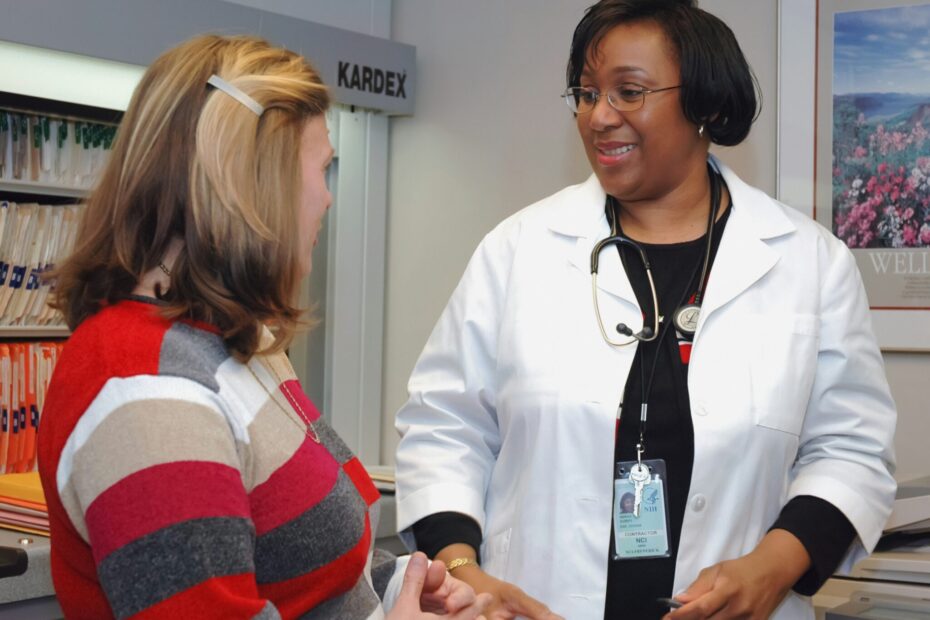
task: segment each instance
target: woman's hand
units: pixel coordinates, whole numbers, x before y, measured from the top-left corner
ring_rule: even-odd
[[[455,569],[456,577],[471,586],[476,592],[489,594],[492,598],[485,612],[486,620],[509,620],[519,617],[531,620],[564,620],[562,617],[550,611],[546,605],[528,595],[516,586],[488,575],[479,567],[475,565],[467,565]]]
[[[664,616],[663,620],[745,619],[764,620],[779,606],[788,591],[809,568],[810,559],[805,548],[795,536],[784,530],[775,530],[770,531],[751,553],[736,559],[722,562],[702,570],[697,578],[685,592],[674,597],[686,605]]]
[[[468,585],[450,576],[441,562],[433,562],[430,566],[424,553],[417,552],[412,555],[408,563],[401,589],[394,607],[386,616],[386,620],[438,620],[439,616],[431,612],[436,612],[449,620],[487,620],[481,614],[492,598],[487,594],[479,595]]]

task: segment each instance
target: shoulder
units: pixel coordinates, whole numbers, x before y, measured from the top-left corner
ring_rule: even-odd
[[[158,400],[177,402],[185,400],[215,410],[219,407],[217,370],[228,357],[218,336],[162,317],[156,305],[137,301],[124,301],[109,306],[82,322],[66,343],[58,360],[43,409],[40,449],[46,451],[64,445],[77,424],[93,408],[101,419],[108,417],[107,413],[138,401],[154,402]]]
[[[220,365],[230,357],[219,334],[205,326],[163,318],[157,304],[134,300],[125,300],[108,307],[83,322],[76,330],[66,346],[61,364],[79,372],[92,372],[104,377],[127,377],[140,375],[177,377],[191,380],[213,391],[219,390],[215,376]]]

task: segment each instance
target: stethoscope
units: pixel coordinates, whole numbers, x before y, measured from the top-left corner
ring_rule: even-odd
[[[610,224],[610,235],[597,243],[591,252],[592,292],[596,319],[602,336],[607,343],[614,346],[626,346],[635,342],[649,342],[655,340],[659,335],[660,316],[656,290],[648,258],[641,245],[619,233],[618,217],[613,198],[608,196],[605,208]],[[605,328],[599,308],[597,281],[599,257],[605,247],[625,245],[633,249],[642,262],[649,284],[652,299],[653,319],[653,326],[644,325],[640,331],[635,332],[624,323],[618,323],[615,331],[631,339],[624,341],[611,339]],[[717,172],[708,163],[708,171],[711,188],[711,206],[709,210],[706,247],[698,287],[693,300],[687,303],[681,303],[673,313],[672,320],[677,330],[688,336],[692,336],[696,333],[713,243],[713,229],[720,206],[721,192],[721,181]]]

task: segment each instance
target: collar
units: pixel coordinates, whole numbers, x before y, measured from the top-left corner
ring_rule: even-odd
[[[604,210],[606,194],[594,173],[585,182],[566,188],[560,192],[552,215],[548,220],[548,228],[558,234],[574,237],[601,239],[607,235],[609,227]],[[758,239],[769,239],[793,232],[797,229],[772,198],[760,190],[747,184],[738,177],[734,171],[713,155],[708,155],[709,162],[722,174],[730,193],[732,204],[736,206],[735,219],[746,220],[740,223],[750,234]]]

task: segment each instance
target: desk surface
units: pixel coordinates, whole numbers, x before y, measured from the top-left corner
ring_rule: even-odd
[[[20,576],[0,579],[0,604],[49,596],[54,594],[51,578],[49,557],[50,549],[49,539],[45,537],[8,530],[0,529],[0,546],[20,547],[26,550],[29,559],[29,563],[26,573]],[[24,539],[33,541],[29,544],[23,544],[19,541]]]

